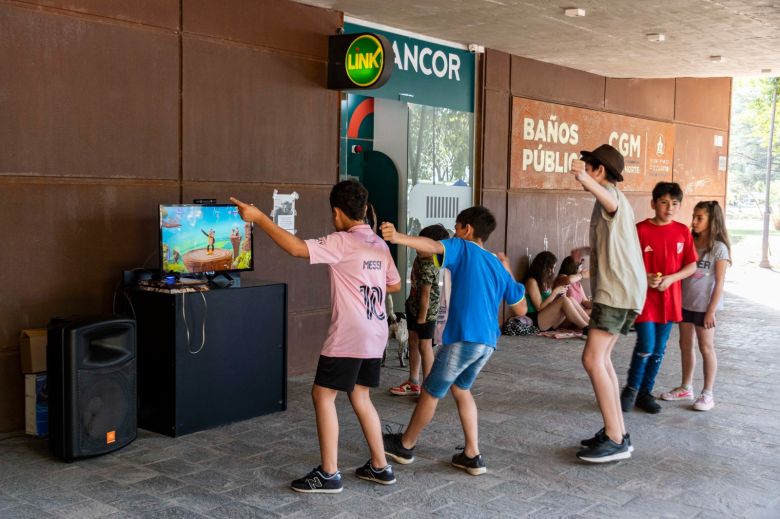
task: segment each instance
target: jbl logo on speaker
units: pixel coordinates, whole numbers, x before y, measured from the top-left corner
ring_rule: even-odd
[[[106,433],[106,444],[111,444],[115,442],[116,440],[116,431],[110,431]]]

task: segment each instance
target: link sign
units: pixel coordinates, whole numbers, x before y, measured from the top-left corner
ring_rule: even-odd
[[[371,33],[330,36],[329,47],[328,88],[340,90],[372,89],[378,88],[387,82],[393,70],[395,58],[393,49],[389,41],[384,36]]]

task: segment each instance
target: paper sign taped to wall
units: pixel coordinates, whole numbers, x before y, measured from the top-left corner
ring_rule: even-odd
[[[281,194],[275,189],[273,193],[274,204],[270,216],[275,223],[295,236],[297,232],[295,228],[295,217],[297,214],[295,207],[295,202],[299,197],[298,193],[294,192],[287,194]]]

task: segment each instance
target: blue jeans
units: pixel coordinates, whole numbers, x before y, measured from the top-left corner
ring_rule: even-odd
[[[641,393],[651,393],[663,359],[668,339],[674,323],[670,322],[666,323],[640,322],[635,324],[637,335],[637,341],[634,349],[628,374],[627,386],[637,390]]]
[[[487,362],[495,350],[493,346],[470,342],[456,342],[448,345],[443,345],[437,353],[430,373],[423,383],[423,388],[431,395],[438,399],[442,399],[453,384],[464,390],[470,389],[481,369]]]

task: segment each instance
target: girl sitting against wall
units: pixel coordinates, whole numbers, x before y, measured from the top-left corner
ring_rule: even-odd
[[[587,270],[583,269],[582,261],[576,262],[573,256],[567,256],[562,262],[553,288],[568,285],[568,289],[566,295],[581,306],[589,316],[592,305],[581,283],[582,280],[587,277]]]
[[[525,282],[528,307],[527,315],[541,331],[545,331],[558,328],[566,321],[580,330],[586,327],[589,320],[589,316],[582,306],[567,295],[569,284],[562,285],[554,288],[555,270],[557,259],[555,255],[548,251],[538,253],[530,266]]]

